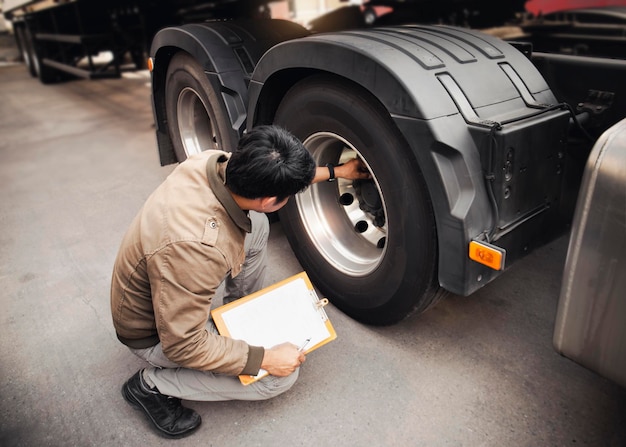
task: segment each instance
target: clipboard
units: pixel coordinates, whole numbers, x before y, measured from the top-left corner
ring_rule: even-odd
[[[251,345],[268,348],[289,341],[297,346],[307,345],[302,349],[306,355],[338,337],[323,307],[329,303],[327,299],[318,297],[306,272],[302,272],[247,296],[211,310],[211,315],[220,335],[242,340]],[[267,371],[261,369],[256,376],[240,375],[239,379],[245,386],[268,375]]]

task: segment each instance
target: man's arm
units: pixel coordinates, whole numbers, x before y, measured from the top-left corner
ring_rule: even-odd
[[[256,373],[264,355],[263,348],[249,347],[245,342],[211,333],[205,327],[208,320],[212,298],[223,277],[229,268],[220,252],[193,241],[170,244],[152,256],[148,263],[155,321],[164,354],[172,361],[187,368],[237,375],[244,371]],[[199,272],[199,266],[208,266]],[[257,365],[249,365],[249,361],[254,361]]]
[[[352,180],[359,179],[369,179],[371,176],[367,169],[359,159],[355,158],[343,164],[334,166],[332,169],[334,172],[334,177]],[[328,167],[324,166],[322,167],[317,167],[315,175],[312,184],[329,180],[331,169]]]

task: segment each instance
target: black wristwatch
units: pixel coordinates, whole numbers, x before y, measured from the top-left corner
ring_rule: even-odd
[[[334,171],[334,165],[331,163],[327,163],[325,166],[328,168],[329,172],[329,179],[326,181],[331,182],[332,182],[336,180],[336,179]]]

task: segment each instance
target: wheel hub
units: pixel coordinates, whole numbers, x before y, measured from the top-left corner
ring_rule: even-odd
[[[353,186],[355,190],[359,204],[359,208],[372,216],[374,225],[377,227],[383,227],[385,223],[384,209],[383,209],[381,197],[373,180],[353,180]]]

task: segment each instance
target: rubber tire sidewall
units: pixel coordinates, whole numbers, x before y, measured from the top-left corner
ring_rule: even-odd
[[[437,289],[435,282],[437,259],[436,233],[432,208],[424,179],[408,145],[384,108],[370,96],[368,92],[348,82],[321,76],[311,78],[293,87],[284,98],[277,112],[275,123],[284,127],[303,141],[314,132],[334,132],[353,144],[365,159],[378,181],[385,202],[388,219],[387,249],[382,261],[373,272],[361,277],[351,277],[332,267],[316,249],[301,221],[295,200],[291,200],[280,213],[281,222],[297,257],[316,285],[335,305],[357,320],[372,324],[390,324],[398,321],[415,311],[425,310],[434,302]]]
[[[223,100],[207,77],[202,68],[194,58],[187,53],[179,52],[172,59],[167,70],[165,90],[165,104],[169,131],[178,161],[184,161],[187,157],[183,144],[178,126],[177,105],[178,97],[182,90],[189,87],[195,90],[202,101],[209,116],[211,123],[216,134],[217,148],[226,151],[233,151],[236,147],[239,137],[233,129],[228,127],[230,120]],[[212,149],[208,147],[202,150]]]

